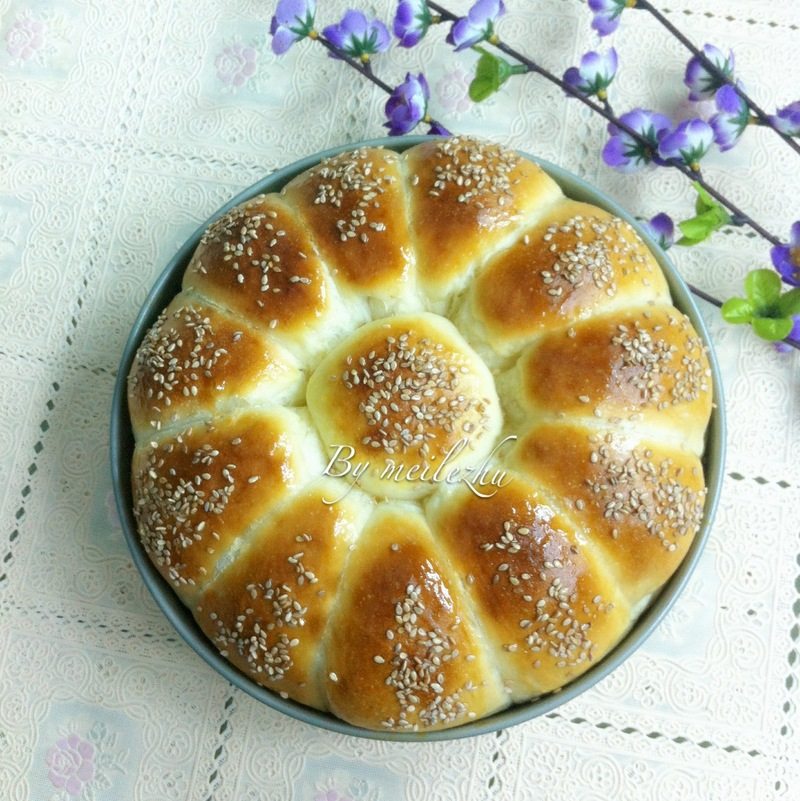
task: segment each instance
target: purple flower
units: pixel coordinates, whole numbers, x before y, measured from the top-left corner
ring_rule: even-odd
[[[782,108],[777,110],[776,114],[769,117],[770,121],[777,130],[787,135],[796,137],[800,136],[800,99]]]
[[[712,97],[720,87],[727,83],[720,76],[709,71],[697,56],[693,56],[688,62],[683,81],[690,90],[689,99],[695,101]],[[734,54],[730,50],[727,57],[715,46],[706,43],[703,47],[702,51],[706,58],[728,79],[732,79],[734,70]]]
[[[275,13],[271,20],[270,31],[272,37],[272,49],[275,54],[280,55],[284,53],[296,42],[312,34],[314,23],[316,0],[279,0]]]
[[[784,339],[800,344],[800,315],[795,315],[793,318],[794,324],[792,329],[788,336]],[[775,350],[780,353],[788,353],[794,349],[784,341],[774,343]]]
[[[58,740],[55,745],[48,750],[45,759],[48,770],[48,776],[53,786],[58,789],[64,789],[70,796],[79,796],[87,784],[94,778],[95,768],[93,760],[95,747],[76,734],[70,734],[69,736]]]
[[[665,250],[669,249],[674,243],[675,227],[673,221],[670,216],[665,213],[659,213],[648,221],[642,224],[646,232]]]
[[[601,37],[613,33],[617,28],[619,24],[621,14],[626,7],[632,7],[633,3],[626,0],[588,0],[589,7],[594,14],[592,23],[592,27]]]
[[[618,66],[618,56],[616,51],[613,47],[607,52],[602,54],[592,50],[581,57],[580,67],[570,67],[564,74],[563,78],[566,83],[587,96],[596,95],[601,99],[606,99],[606,88],[613,82]]]
[[[393,28],[393,32],[398,39],[400,46],[408,48],[415,46],[425,35],[432,21],[432,17],[429,9],[426,0],[400,0],[396,11]]]
[[[715,96],[715,100],[718,112],[712,116],[709,122],[714,132],[714,140],[723,152],[729,150],[736,144],[750,121],[750,111],[747,104],[732,85],[725,85],[718,90]]]
[[[389,121],[383,125],[389,129],[389,134],[393,136],[406,134],[425,118],[427,111],[427,106],[430,95],[428,84],[423,74],[413,76],[408,73],[404,82],[395,88],[385,106],[385,113]]]
[[[661,163],[658,154],[659,139],[665,135],[671,128],[670,120],[662,114],[644,109],[635,109],[619,117],[621,122],[641,136],[645,141],[641,142],[613,124],[608,125],[608,131],[611,135],[602,152],[602,156],[606,164],[621,172],[634,172],[652,162]]]
[[[714,131],[708,123],[699,119],[690,119],[680,123],[676,129],[670,133],[665,134],[660,140],[659,147],[659,155],[664,159],[680,159],[694,170],[698,169],[698,164],[714,142]]]
[[[467,16],[460,18],[454,22],[446,40],[449,44],[454,45],[456,51],[461,51],[494,36],[494,27],[498,19],[505,14],[506,10],[503,0],[478,0],[470,9]]]
[[[800,287],[800,219],[792,225],[789,244],[774,246],[771,250],[771,257],[773,265],[781,276],[784,282],[792,286]]]
[[[323,30],[323,34],[329,42],[352,57],[367,61],[371,55],[385,51],[391,43],[391,37],[385,25],[377,19],[369,20],[362,12],[354,10],[348,10],[338,25],[330,25]]]

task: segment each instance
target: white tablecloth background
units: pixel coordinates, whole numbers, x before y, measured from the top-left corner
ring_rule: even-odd
[[[638,653],[597,687],[551,714],[495,735],[432,745],[387,744],[334,735],[285,718],[225,683],[180,640],[150,598],[128,555],[114,508],[108,464],[108,414],[116,368],[128,331],[151,283],[186,236],[231,195],[287,162],[329,146],[381,135],[383,95],[307,41],[279,61],[270,53],[266,33],[273,5],[251,0],[0,0],[0,568],[0,797],[13,801],[76,798],[230,801],[360,801],[414,799],[545,799],[549,801],[800,800],[798,612],[800,608],[800,356],[780,356],[745,330],[725,326],[712,306],[702,305],[722,364],[730,430],[726,483],[716,524],[695,576],[665,622]],[[686,181],[669,171],[625,178],[604,167],[598,158],[605,134],[600,120],[535,77],[514,80],[502,94],[476,108],[465,97],[472,54],[456,55],[441,45],[445,30],[435,30],[419,49],[378,58],[376,69],[392,83],[424,65],[432,90],[431,112],[458,130],[492,136],[562,165],[595,183],[641,216],[667,210],[684,217],[690,202]],[[800,11],[796,2],[670,0],[666,12],[696,41],[734,47],[741,77],[766,108],[798,99]],[[784,237],[800,212],[798,159],[768,131],[754,129],[731,155],[708,158],[707,175],[771,230]],[[681,79],[686,53],[646,15],[627,10],[615,42],[623,66],[612,96],[619,111],[641,104],[688,115]],[[510,13],[499,28],[504,38],[559,73],[596,43],[585,4],[576,0],[507,0]],[[742,229],[718,234],[708,246],[672,252],[681,272],[697,285],[724,297],[739,292],[745,271],[769,262],[764,243]],[[55,788],[48,773],[69,748],[82,749],[92,770],[76,797]],[[321,24],[337,20],[346,2],[319,3]],[[390,19],[394,2],[373,0],[365,6]]]

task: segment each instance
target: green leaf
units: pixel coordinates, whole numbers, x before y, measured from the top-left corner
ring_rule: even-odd
[[[767,269],[751,270],[745,278],[745,289],[747,297],[752,303],[757,316],[770,316],[777,311],[775,305],[780,295],[782,284],[780,277],[775,271]]]
[[[753,316],[753,308],[749,300],[741,298],[731,298],[724,303],[721,309],[722,316],[725,321],[732,324],[736,324],[749,323]]]
[[[778,299],[776,307],[778,314],[782,317],[788,317],[800,314],[800,287],[791,290],[781,295]]]
[[[469,88],[469,95],[473,102],[481,102],[499,90],[508,78],[517,71],[510,63],[488,52],[478,48],[482,54],[476,66],[476,74]]]
[[[730,222],[730,215],[720,206],[716,206],[700,213],[694,217],[679,223],[679,227],[684,236],[678,241],[678,245],[689,246],[697,244],[708,238],[712,233]]]
[[[714,200],[702,186],[698,182],[693,182],[693,185],[697,193],[695,208],[698,215],[715,208],[722,208],[718,202]]]
[[[778,341],[783,339],[788,336],[793,327],[793,321],[788,318],[775,319],[775,318],[760,317],[756,318],[752,321],[752,326],[756,334],[763,339],[770,341]]]

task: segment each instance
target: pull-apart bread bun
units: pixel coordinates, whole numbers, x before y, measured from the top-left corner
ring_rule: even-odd
[[[430,140],[401,153],[366,147],[325,160],[274,194],[257,196],[222,216],[206,231],[184,275],[183,288],[144,337],[129,377],[129,405],[136,442],[132,472],[135,517],[146,552],[220,652],[248,677],[275,692],[372,730],[429,730],[456,726],[564,686],[611,650],[679,565],[702,522],[705,488],[701,459],[713,391],[705,348],[688,319],[674,307],[659,264],[629,224],[599,208],[568,199],[540,167],[501,146],[464,138]]]

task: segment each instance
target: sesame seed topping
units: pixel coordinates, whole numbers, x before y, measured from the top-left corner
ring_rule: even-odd
[[[520,157],[513,151],[468,137],[453,137],[438,142],[436,148],[438,160],[434,167],[433,181],[427,192],[430,197],[438,197],[449,188],[456,193],[456,200],[463,205],[473,203],[481,209],[488,203],[502,207],[508,206],[513,196],[513,187],[516,183],[512,176],[515,169],[520,162]]]
[[[643,525],[650,534],[657,537],[667,550],[675,550],[674,537],[694,536],[701,523],[706,489],[695,490],[678,481],[681,472],[668,457],[654,462],[652,449],[636,449],[627,455],[615,451],[613,434],[608,433],[590,454],[590,462],[596,466],[593,476],[585,481],[593,502],[602,512],[604,518],[614,524],[626,520],[631,524]],[[619,526],[613,526],[611,533],[613,540],[619,537]]]
[[[443,667],[458,657],[459,653],[452,636],[435,625],[424,628],[419,624],[426,614],[426,605],[422,599],[420,586],[412,582],[407,585],[405,596],[394,603],[395,629],[387,631],[387,639],[393,642],[391,660],[376,656],[372,658],[377,665],[388,663],[392,671],[385,677],[385,684],[393,689],[399,708],[398,717],[391,717],[382,722],[385,727],[407,729],[453,723],[469,711],[460,696],[472,686],[468,685],[450,693],[446,691],[447,680]],[[452,630],[460,624],[457,617]],[[416,714],[416,722],[409,718]]]
[[[424,458],[428,457],[434,444],[442,454],[459,435],[483,431],[488,420],[485,400],[462,393],[462,377],[469,374],[469,368],[461,354],[447,350],[442,344],[426,338],[414,338],[409,331],[395,336],[387,336],[382,345],[361,356],[352,355],[345,359],[340,378],[345,388],[362,396],[358,408],[369,429],[360,441],[364,445],[389,454],[404,453],[413,448]]]

